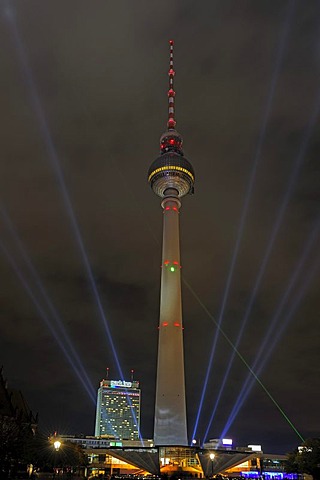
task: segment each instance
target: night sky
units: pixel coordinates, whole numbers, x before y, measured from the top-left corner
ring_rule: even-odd
[[[252,365],[261,346],[265,346],[256,369],[263,387],[255,382],[227,433],[237,445],[262,444],[264,452],[287,452],[302,442],[276,406],[275,401],[303,438],[320,435],[319,403],[320,343],[319,333],[320,141],[320,2],[311,0],[130,1],[76,0],[2,0],[0,13],[1,77],[0,270],[1,274],[0,305],[1,324],[0,360],[10,387],[22,390],[32,410],[40,414],[40,427],[46,432],[94,434],[95,392],[109,367],[109,378],[120,379],[114,352],[118,357],[124,377],[129,381],[131,368],[142,389],[142,436],[152,438],[157,346],[161,251],[162,211],[159,198],[153,194],[146,180],[148,167],[159,154],[159,137],[166,130],[169,38],[175,39],[175,76],[177,130],[183,135],[185,155],[192,163],[196,173],[195,195],[183,198],[180,218],[183,277],[184,327],[188,428],[191,439],[213,342],[217,341],[196,437],[202,441],[233,351],[230,343],[239,344],[207,438],[219,438],[248,374],[247,364]],[[86,389],[70,363],[74,356],[70,345],[61,349],[62,333],[53,317],[58,315],[92,385]],[[98,294],[105,316],[105,325],[96,301]],[[215,337],[220,317],[223,334]],[[89,270],[99,293],[93,293]],[[115,347],[109,345],[108,328]]]

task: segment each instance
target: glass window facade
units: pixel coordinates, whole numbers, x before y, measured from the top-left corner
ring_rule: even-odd
[[[98,390],[96,415],[95,436],[110,436],[119,439],[137,440],[139,438],[140,422],[140,413],[141,393],[138,380],[129,382],[118,380],[102,380]]]

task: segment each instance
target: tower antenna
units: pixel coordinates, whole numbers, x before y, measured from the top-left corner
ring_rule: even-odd
[[[169,130],[174,129],[176,125],[175,116],[175,100],[174,79],[175,74],[174,67],[174,41],[170,39],[169,43],[170,47],[169,72],[168,70],[169,79],[168,102],[169,102],[168,111],[168,119],[167,126]]]

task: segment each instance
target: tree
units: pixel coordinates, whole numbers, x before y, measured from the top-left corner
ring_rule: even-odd
[[[287,472],[302,473],[309,474],[313,476],[314,480],[320,480],[320,438],[309,438],[299,447],[293,452],[291,452],[288,456],[286,464],[286,468]]]
[[[24,458],[25,450],[30,441],[32,441],[33,433],[29,425],[22,422],[19,416],[14,417],[0,416],[0,478],[8,478],[9,475],[13,475],[18,469],[20,464],[24,462]]]
[[[22,468],[23,472],[26,468],[26,457],[29,448],[29,444],[32,443],[37,426],[38,416],[33,414],[26,402],[21,391],[14,389],[8,389],[7,382],[3,376],[2,367],[0,369],[0,479],[12,477]]]

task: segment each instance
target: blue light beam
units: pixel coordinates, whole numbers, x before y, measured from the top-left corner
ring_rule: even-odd
[[[258,375],[259,375],[272,352],[267,351],[265,357],[260,365],[255,372],[251,367],[250,369],[250,373],[247,377],[245,384],[243,386],[239,395],[239,401],[237,401],[233,408],[222,433],[221,438],[226,435],[244,402],[251,390],[256,380],[278,409],[283,416],[299,437],[303,441],[305,440],[295,427],[278,403],[274,399],[266,387],[260,380]],[[310,270],[303,286],[296,296],[289,311],[283,320],[283,323],[278,332],[274,340],[273,348],[280,338],[287,325],[295,313],[308,289],[309,285],[313,279],[319,267],[320,261],[320,256]]]
[[[55,329],[54,329],[48,316],[44,309],[42,307],[33,293],[26,280],[15,261],[6,248],[2,241],[0,239],[0,248],[14,271],[16,275],[22,284],[25,290],[31,299],[37,310],[40,316],[47,326],[58,345],[62,351],[66,359],[83,386],[91,400],[95,405],[95,396],[92,392],[83,378],[78,368],[75,364],[66,347],[59,336]]]
[[[91,267],[82,238],[79,227],[76,220],[72,204],[67,189],[59,161],[46,119],[35,84],[31,69],[28,64],[26,51],[22,43],[18,30],[13,10],[8,0],[6,0],[7,6],[5,10],[6,17],[11,27],[12,32],[22,69],[27,81],[34,109],[39,122],[42,133],[44,137],[50,161],[59,184],[64,202],[71,224],[83,261],[101,319],[106,332],[109,343],[118,371],[120,377],[124,382],[124,376],[122,370],[112,337],[110,329],[103,307],[99,292],[95,282]],[[131,399],[127,397],[133,416],[136,422],[136,417],[132,408]],[[139,436],[142,442],[141,435],[139,431]]]
[[[40,100],[32,73],[31,69],[28,63],[26,51],[21,40],[18,30],[13,10],[7,0],[6,16],[12,31],[14,40],[18,54],[31,96],[32,104],[36,114],[49,156],[50,162],[53,168],[57,180],[60,187],[63,199],[76,241],[82,257],[87,275],[89,280],[102,322],[104,326],[119,374],[123,377],[117,353],[114,344],[109,326],[105,314],[86,251],[79,227],[76,220],[72,204],[68,192],[60,164],[47,122]]]
[[[268,396],[283,416],[291,423],[287,416],[280,406],[273,397],[261,380],[257,377],[256,377],[254,372],[251,368],[249,364],[239,350],[235,346],[231,340],[221,327],[219,327],[218,323],[205,305],[197,294],[186,280],[187,279],[183,278],[183,282],[191,293],[201,306],[208,316],[219,330],[221,334],[232,349],[234,349],[237,355],[241,361],[246,367],[251,374],[256,378],[256,380],[267,394]],[[298,437],[303,440],[302,436]],[[293,427],[297,433],[297,431],[294,426]]]
[[[2,218],[14,241],[34,280],[36,285],[45,301],[50,312],[55,321],[55,322],[60,334],[64,339],[79,369],[93,396],[95,396],[95,390],[89,377],[63,325],[60,315],[53,304],[46,290],[45,289],[40,277],[24,247],[21,240],[18,235],[8,214],[0,202],[0,210]]]
[[[294,11],[296,0],[289,0],[286,11],[285,21],[280,38],[276,56],[275,64],[272,77],[261,126],[255,151],[253,163],[241,216],[238,231],[235,247],[232,256],[223,297],[222,304],[218,318],[218,325],[221,326],[222,321],[229,293],[234,270],[243,234],[246,219],[256,176],[257,169],[260,162],[262,146],[265,138],[267,125],[270,114],[280,70],[288,37],[289,29]],[[215,351],[220,329],[218,328],[215,334],[211,350],[202,392],[192,436],[192,438],[196,438],[199,421],[202,410]]]
[[[296,265],[293,273],[290,278],[290,280],[273,316],[272,321],[261,345],[253,365],[251,366],[253,372],[257,364],[262,355],[265,361],[270,355],[273,349],[268,346],[268,351],[265,352],[270,337],[273,336],[273,342],[277,341],[277,336],[273,335],[277,325],[278,320],[285,305],[296,284],[304,266],[307,258],[312,248],[319,233],[320,225],[320,217],[314,227],[305,245],[301,256]],[[234,359],[236,351],[234,349],[228,365],[226,373],[219,391],[218,396],[211,415],[204,437],[205,439],[207,437],[219,402],[223,392],[224,387]],[[235,346],[238,347],[245,323],[243,321]],[[244,401],[244,400],[240,393],[237,397],[237,401],[235,405],[239,405],[239,410]],[[243,386],[241,391],[247,393],[247,384],[252,377],[249,372],[247,380]],[[222,439],[226,432],[223,432]],[[281,327],[284,328],[284,323]]]
[[[303,136],[299,151],[294,164],[281,205],[273,227],[270,239],[256,279],[254,287],[249,300],[245,315],[242,321],[241,326],[235,345],[237,347],[242,337],[243,332],[249,317],[259,288],[266,268],[279,230],[295,184],[301,167],[307,151],[308,145],[319,115],[320,109],[320,89],[317,93],[311,114]],[[206,430],[205,437],[207,436],[225,385],[235,356],[235,351],[233,351],[214,407]],[[263,342],[266,343],[266,338]]]
[[[294,272],[283,296],[277,307],[267,333],[251,368],[253,372],[256,368],[256,372],[253,377],[249,374],[241,390],[237,400],[230,414],[225,427],[224,432],[229,429],[242,405],[249,394],[256,378],[262,370],[276,345],[303,298],[311,281],[312,281],[320,262],[320,257],[313,264],[312,268],[310,269],[301,289],[296,295],[289,311],[279,327],[278,321],[286,303],[293,291],[306,260],[319,234],[320,226],[320,217],[319,217],[310,235],[303,252],[297,264]],[[272,349],[268,347],[268,342],[272,335],[273,341]],[[259,366],[257,366],[262,357],[262,360]]]
[[[286,190],[284,194],[280,208],[273,226],[270,238],[261,264],[258,273],[246,310],[245,316],[242,321],[242,325],[239,334],[240,338],[249,317],[264,274],[278,233],[282,224],[285,213],[288,205],[303,162],[307,151],[308,145],[318,118],[320,111],[320,89],[317,93],[311,114],[303,136],[299,151],[294,163],[293,169],[289,178]],[[238,338],[236,344],[239,344]]]

